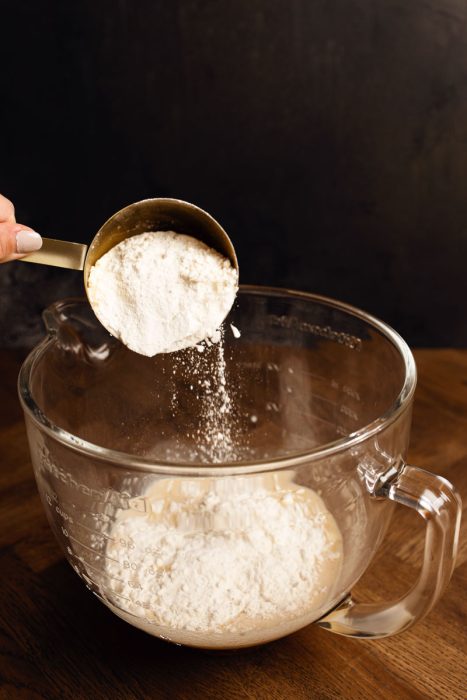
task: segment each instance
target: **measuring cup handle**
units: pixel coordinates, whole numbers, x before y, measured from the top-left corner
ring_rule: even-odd
[[[19,259],[21,262],[37,263],[77,270],[83,270],[88,246],[87,245],[43,237],[43,241],[41,249],[24,257]]]
[[[462,505],[461,500],[451,484],[445,479],[413,466],[405,465],[389,483],[383,484],[376,494],[416,510],[426,522],[426,534],[423,563],[420,577],[412,589],[400,600],[375,604],[356,603],[350,595],[336,608],[315,623],[332,632],[347,636],[371,638],[382,638],[402,632],[428,613],[442,594],[450,579],[454,566],[457,549]]]

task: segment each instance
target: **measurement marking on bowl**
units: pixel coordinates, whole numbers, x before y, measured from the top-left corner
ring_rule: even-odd
[[[112,519],[108,514],[102,513],[81,509],[77,509],[77,513],[85,517],[90,516],[94,520],[101,523],[106,524],[111,523]]]
[[[104,533],[84,525],[80,522],[76,520],[75,524],[81,527],[94,535],[100,536],[111,542],[116,542],[116,540],[110,536]]]
[[[111,576],[106,570],[99,569],[91,564],[86,560],[73,552],[72,553],[68,552],[74,559],[78,561],[82,564],[97,572],[101,576],[105,576],[109,579],[125,585],[124,581],[114,576]],[[119,596],[130,602],[132,601],[128,598],[119,594]]]
[[[308,370],[300,369],[293,371],[293,374],[300,374],[304,375],[309,376],[319,381],[322,381],[327,384],[329,381],[327,378],[323,377],[312,372]]]
[[[327,378],[307,370],[302,369],[293,370],[292,374],[309,376],[318,381],[320,381],[327,385],[330,385],[333,389],[340,390],[360,402],[360,397],[357,391],[347,384],[342,385],[334,378]],[[349,370],[346,377],[358,379],[359,376]]]
[[[72,508],[74,515],[79,514],[86,516],[90,516],[94,518],[103,522],[111,522],[112,518],[105,513],[101,512],[95,512],[88,509],[79,508],[75,503],[70,503],[62,500],[60,503]]]
[[[335,424],[331,421],[322,418],[310,412],[302,410],[296,410],[295,413],[304,417],[309,418],[313,421],[317,420],[327,425],[334,427]]]
[[[280,367],[277,363],[273,362],[267,362],[265,366],[266,369],[268,370],[277,371],[277,373],[280,369]],[[257,365],[260,366],[262,365]]]
[[[336,402],[330,399],[323,397],[320,395],[312,393],[310,397],[310,401],[313,402],[316,400],[319,400],[331,405],[335,407],[337,406]]]
[[[129,598],[120,593],[119,593],[114,590],[112,590],[112,597],[115,596],[117,596],[130,603],[133,603],[133,601]],[[119,580],[117,579],[111,579],[114,580]],[[135,617],[137,617],[136,615]]]
[[[360,402],[361,400],[359,392],[355,389],[354,388],[347,385],[343,385],[342,388],[343,393],[357,401]]]
[[[95,529],[86,526],[78,520],[73,520],[72,523],[75,526],[79,526],[86,530],[94,535],[100,536],[114,543],[116,540],[108,535]],[[90,515],[95,517],[93,513],[80,509],[76,509],[81,513],[85,515]],[[67,513],[63,509],[60,510],[63,512],[58,514]],[[74,504],[65,503],[65,505],[69,506]],[[62,506],[63,505],[64,501],[61,501]],[[64,520],[67,522],[67,519]]]
[[[350,408],[348,406],[342,405],[341,405],[339,409],[340,412],[355,420],[358,420],[358,414]]]
[[[95,549],[86,545],[71,535],[62,527],[63,534],[70,540],[74,542],[78,545],[86,549],[91,552],[95,555],[100,557],[104,559],[108,559],[116,563],[120,563],[119,560],[113,558],[99,552]]]

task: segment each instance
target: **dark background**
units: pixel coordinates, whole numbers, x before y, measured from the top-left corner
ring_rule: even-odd
[[[467,175],[467,3],[463,0],[82,0],[77,2],[12,0],[0,3],[0,191],[15,202],[18,220],[49,236],[88,243],[107,217],[128,203],[150,196],[172,196],[192,201],[209,211],[224,225],[237,247],[242,282],[287,286],[332,296],[365,308],[392,324],[413,345],[466,345]],[[17,262],[0,266],[0,343],[8,346],[32,344],[41,333],[40,312],[52,300],[82,291],[81,274]]]

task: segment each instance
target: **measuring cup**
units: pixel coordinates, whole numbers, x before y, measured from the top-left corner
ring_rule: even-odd
[[[239,340],[225,333],[225,378],[232,405],[223,452],[217,454],[217,463],[207,463],[202,441],[213,429],[202,409],[211,398],[203,382],[196,384],[190,356],[175,353],[148,358],[136,355],[110,337],[96,321],[86,301],[70,300],[55,303],[44,314],[48,335],[31,353],[20,370],[19,390],[38,489],[51,526],[70,564],[87,585],[115,614],[151,634],[180,644],[213,649],[231,649],[265,643],[312,623],[345,636],[376,638],[401,633],[431,610],[449,581],[455,560],[461,503],[449,481],[406,463],[416,372],[412,353],[399,335],[384,323],[349,305],[309,294],[241,286],[237,303],[227,320],[243,331]],[[156,594],[164,572],[157,571],[157,547],[141,547],[137,535],[119,536],[116,527],[131,521],[146,525],[170,511],[170,500],[161,510],[160,489],[176,500],[176,493],[229,493],[233,498],[254,499],[265,491],[284,494],[294,488],[313,489],[333,517],[341,533],[343,556],[340,568],[305,607],[294,609],[294,589],[290,587],[288,611],[274,620],[242,621],[242,626],[208,631],[163,623],[141,587],[142,577]],[[422,517],[427,531],[419,581],[400,600],[356,603],[351,591],[372,560],[386,532],[395,506],[412,508]],[[223,526],[200,506],[189,518],[190,534],[211,531],[221,536]],[[195,368],[211,374],[216,370],[216,346],[201,354]],[[252,525],[239,507],[237,518],[229,525],[248,538]],[[205,594],[214,599],[221,583],[206,570]],[[265,565],[262,580],[266,590],[276,590]],[[258,546],[258,567],[265,555]],[[310,575],[317,562],[309,558]]]
[[[166,231],[170,230],[192,236],[206,244],[229,259],[233,267],[238,271],[238,263],[235,250],[227,234],[217,221],[205,211],[194,205],[174,198],[152,198],[133,203],[120,210],[108,219],[99,230],[88,247],[87,245],[47,238],[43,238],[43,244],[40,250],[20,259],[21,261],[51,265],[84,271],[84,280],[86,292],[89,274],[92,267],[100,257],[126,238],[148,231]]]

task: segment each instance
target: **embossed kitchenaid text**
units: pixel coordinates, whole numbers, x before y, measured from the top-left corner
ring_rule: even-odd
[[[361,351],[362,345],[362,339],[358,337],[342,331],[333,330],[330,326],[321,326],[317,324],[313,324],[299,319],[294,316],[289,316],[283,315],[279,316],[272,314],[268,315],[272,326],[290,329],[294,329],[327,339],[338,343],[344,345],[350,349]]]
[[[109,489],[92,488],[83,483],[78,482],[72,475],[61,467],[57,466],[51,459],[47,448],[42,446],[39,453],[39,459],[41,471],[51,474],[54,478],[59,480],[64,484],[75,489],[84,495],[104,504],[109,504],[125,510],[135,510],[139,512],[146,512],[147,501],[142,497],[133,497],[128,492]]]

